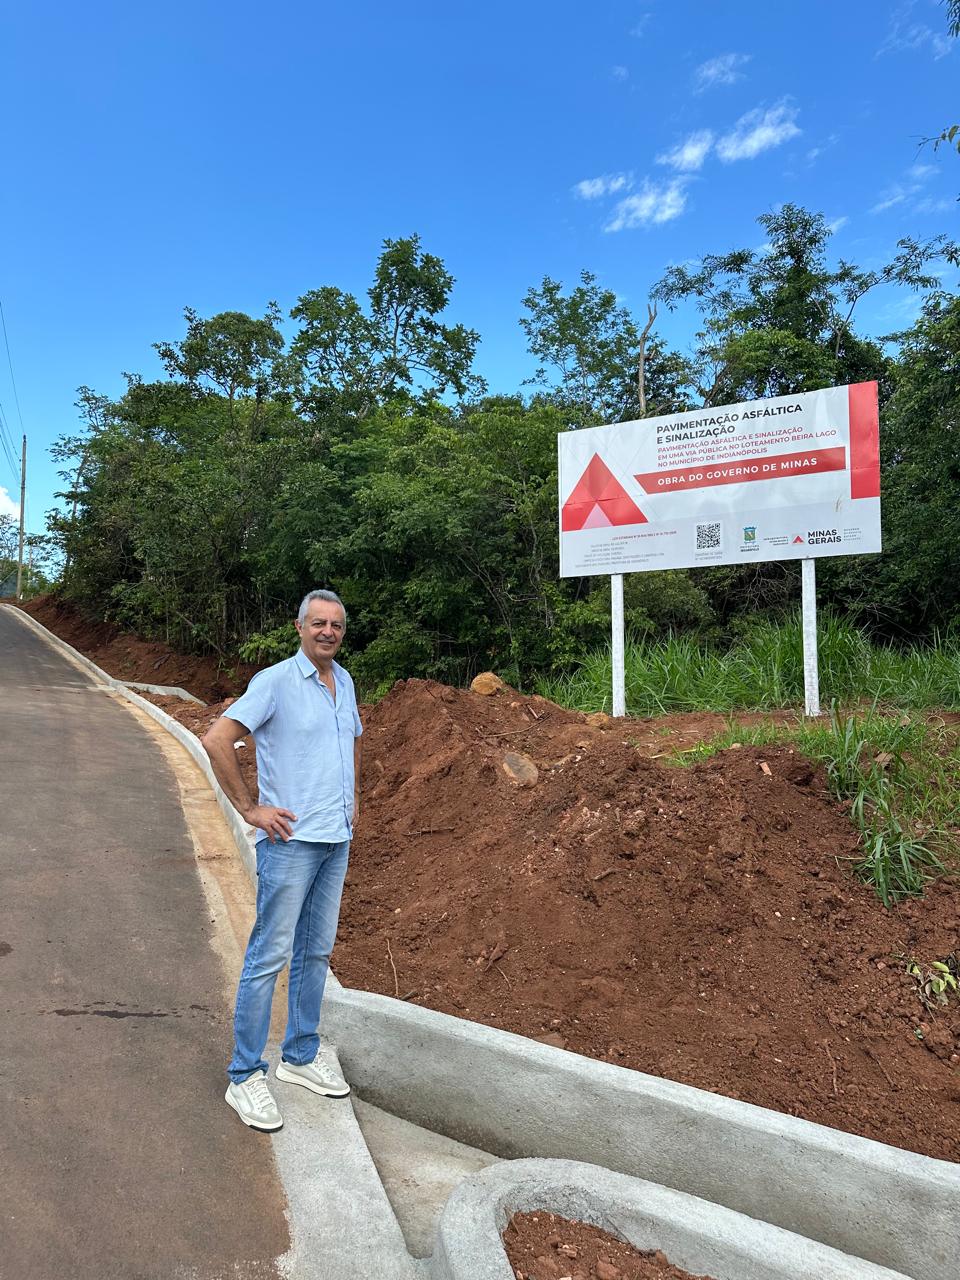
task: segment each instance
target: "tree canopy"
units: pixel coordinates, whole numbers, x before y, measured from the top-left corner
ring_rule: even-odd
[[[231,663],[237,655],[277,657],[294,643],[289,620],[296,601],[312,586],[333,586],[348,604],[352,669],[370,687],[417,673],[457,681],[488,665],[516,680],[565,669],[609,634],[609,580],[558,578],[556,436],[563,431],[642,415],[637,375],[645,324],[588,270],[569,288],[547,276],[525,294],[521,327],[536,366],[527,393],[488,395],[474,367],[479,334],[449,315],[455,282],[443,262],[411,237],[385,241],[364,300],[329,284],[303,292],[291,311],[292,336],[273,302],[259,318],[229,310],[205,319],[189,308],[183,337],[156,344],[167,377],[150,383],[133,374],[119,400],[80,389],[81,429],[55,447],[64,472],[63,505],[49,516],[50,537],[63,562],[62,590],[96,615]],[[765,248],[706,254],[697,267],[671,267],[652,292],[662,306],[695,305],[702,320],[691,353],[674,352],[652,328],[645,342],[645,410],[648,414],[877,378],[882,400],[885,556],[833,561],[822,575],[822,597],[889,631],[932,629],[960,618],[960,594],[949,566],[960,535],[957,433],[960,420],[960,303],[940,290],[935,260],[956,251],[942,239],[902,240],[888,262],[867,270],[830,255],[830,229],[820,214],[790,205],[760,218]],[[627,621],[633,632],[654,634],[686,627],[724,632],[747,610],[783,607],[798,591],[791,566],[629,575],[626,584]],[[856,330],[859,299],[883,285],[918,290],[926,299],[919,323],[889,343]]]

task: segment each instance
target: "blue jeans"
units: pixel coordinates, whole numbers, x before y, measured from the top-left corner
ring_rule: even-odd
[[[255,924],[247,948],[237,994],[234,1024],[235,1050],[227,1072],[233,1082],[239,1083],[258,1070],[267,1071],[268,1064],[263,1055],[269,1033],[272,1000],[276,978],[290,961],[287,1027],[281,1050],[283,1060],[300,1066],[313,1060],[320,1046],[318,1030],[323,992],[338,923],[341,895],[348,862],[349,841],[334,843],[261,839],[256,846],[258,880]]]

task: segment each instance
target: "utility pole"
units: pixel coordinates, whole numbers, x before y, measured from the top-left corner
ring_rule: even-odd
[[[25,491],[27,438],[24,433],[22,440],[21,478],[20,501],[19,536],[16,594],[18,600],[22,599],[22,583],[23,561],[24,532]]]

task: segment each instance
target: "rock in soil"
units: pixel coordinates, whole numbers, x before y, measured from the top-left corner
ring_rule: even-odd
[[[470,686],[471,690],[476,693],[487,696],[494,694],[505,687],[503,681],[492,672],[484,672],[476,676]]]

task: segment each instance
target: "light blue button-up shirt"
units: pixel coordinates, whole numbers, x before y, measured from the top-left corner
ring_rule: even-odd
[[[307,841],[338,842],[351,839],[354,795],[354,739],[363,733],[352,678],[337,662],[332,662],[336,691],[336,699],[320,679],[316,668],[301,649],[292,657],[254,675],[245,693],[226,710],[229,718],[237,720],[253,734],[256,747],[260,803],[287,808],[298,816],[292,824],[294,838]],[[257,840],[268,834],[258,829]]]

